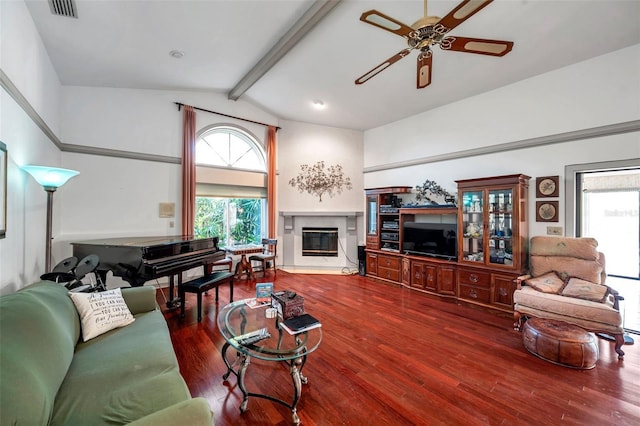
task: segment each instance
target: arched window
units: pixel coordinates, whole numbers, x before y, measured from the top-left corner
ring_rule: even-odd
[[[238,127],[227,125],[215,125],[201,130],[196,140],[196,151],[197,179],[194,233],[196,237],[219,237],[221,247],[238,244],[259,243],[262,237],[266,235],[266,192],[264,175],[266,171],[266,156],[261,144],[248,132]]]
[[[196,142],[196,163],[198,164],[260,171],[264,172],[266,169],[266,164],[264,151],[252,136],[240,129],[229,126],[214,126],[201,133]]]

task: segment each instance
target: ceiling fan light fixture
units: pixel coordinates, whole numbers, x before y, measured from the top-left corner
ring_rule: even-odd
[[[441,18],[436,16],[426,16],[421,18],[412,24],[411,27],[417,30],[418,29],[429,26],[432,26],[439,22]]]

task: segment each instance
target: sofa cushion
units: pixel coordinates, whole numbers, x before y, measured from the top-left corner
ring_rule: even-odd
[[[77,344],[75,356],[58,394],[51,425],[80,424],[84,425],[99,424],[125,424],[189,398],[190,394],[184,380],[180,375],[168,328],[163,316],[159,309],[136,315],[134,322],[123,328],[117,328],[88,341]]]
[[[568,279],[571,277],[577,277],[597,284],[601,284],[603,268],[601,264],[596,261],[585,260],[572,257],[556,256],[532,256],[530,258],[530,273],[534,276],[540,276],[555,271],[562,279]]]
[[[72,361],[75,345],[79,338],[80,328],[76,310],[63,286],[50,282],[40,282],[0,298],[0,424],[4,425],[23,424],[28,425],[47,424],[51,418],[56,394]]]
[[[83,340],[87,341],[99,335],[116,328],[123,327],[133,322],[134,318],[124,300],[120,288],[102,292],[86,293],[70,293],[70,296],[75,305],[80,316],[82,330]]]
[[[573,297],[598,302],[603,302],[609,290],[607,286],[597,284],[574,277],[569,279],[568,283],[564,288],[561,293],[564,296]]]
[[[183,425],[196,426],[200,425],[205,426],[213,426],[212,413],[208,401],[202,397],[198,397],[178,403],[130,423],[129,426],[176,426],[176,419],[179,419],[179,423]]]
[[[565,282],[554,272],[550,272],[541,276],[529,278],[530,279],[525,280],[526,285],[528,285],[541,292],[548,293],[556,294],[560,292],[565,284]]]
[[[536,236],[531,238],[530,243],[530,254],[534,256],[540,255],[549,256],[555,256],[572,257],[581,259],[594,261],[598,259],[598,252],[597,250],[598,242],[593,238],[553,237],[551,236]]]
[[[606,325],[610,325],[615,328],[621,327],[622,321],[620,313],[613,308],[613,302],[611,298],[607,298],[604,303],[593,302],[582,299],[547,293],[543,293],[532,288],[526,286],[514,292],[514,296],[515,310],[521,312],[534,312],[533,316],[549,317],[558,319],[562,319],[568,322],[575,323],[572,319],[588,321],[592,323],[598,323]],[[552,316],[544,315],[545,311],[556,315]]]

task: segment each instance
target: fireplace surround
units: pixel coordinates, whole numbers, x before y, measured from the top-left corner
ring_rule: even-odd
[[[283,237],[280,252],[282,256],[282,266],[293,270],[298,269],[338,270],[345,268],[357,268],[358,224],[358,217],[362,222],[362,212],[332,212],[310,211],[308,212],[280,212],[280,233]],[[303,229],[313,228],[332,229],[337,231],[335,242],[337,246],[333,251],[338,253],[328,253],[313,255],[303,255],[303,244],[302,237]]]

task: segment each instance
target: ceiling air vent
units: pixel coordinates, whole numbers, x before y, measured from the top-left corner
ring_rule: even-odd
[[[49,3],[52,14],[56,15],[69,17],[74,18],[78,18],[76,5],[74,0],[49,0]]]

